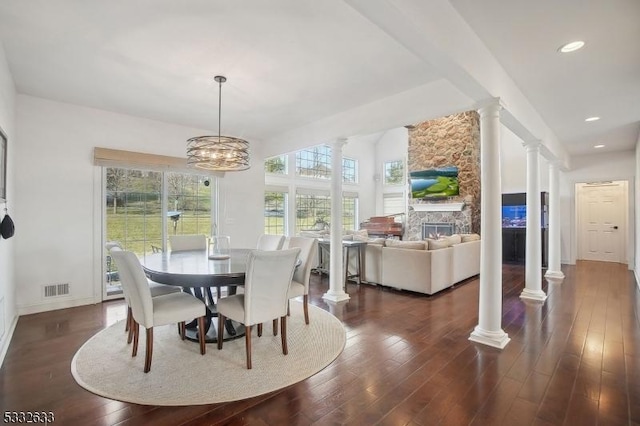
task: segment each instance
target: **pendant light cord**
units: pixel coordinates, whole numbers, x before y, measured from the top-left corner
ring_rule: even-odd
[[[224,79],[217,79],[217,80],[219,84],[219,101],[218,120],[219,124],[218,141],[220,144],[221,136],[221,88],[223,80]]]

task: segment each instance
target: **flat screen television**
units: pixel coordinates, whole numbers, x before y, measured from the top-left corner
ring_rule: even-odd
[[[526,205],[508,205],[506,206],[502,206],[502,228],[526,228]]]
[[[459,195],[458,172],[458,168],[454,166],[448,166],[437,168],[410,172],[410,181],[412,198],[425,199],[441,199]]]

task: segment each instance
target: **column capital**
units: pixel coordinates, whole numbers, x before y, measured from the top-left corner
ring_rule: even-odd
[[[530,152],[535,151],[539,151],[542,146],[542,142],[539,140],[532,140],[528,141],[523,141],[523,145],[529,153]]]
[[[346,145],[348,141],[348,138],[344,137],[339,137],[341,138],[336,138],[331,144],[333,147],[340,148],[340,149]]]
[[[482,101],[481,101],[476,104],[476,108],[481,118],[485,116],[495,115],[499,115],[499,111],[504,108],[499,97],[494,97],[496,98],[492,98]]]

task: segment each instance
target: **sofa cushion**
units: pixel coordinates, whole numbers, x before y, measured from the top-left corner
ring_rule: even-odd
[[[386,240],[385,238],[384,238],[369,238],[367,242],[369,243],[367,244],[383,245],[384,247]]]
[[[384,242],[386,247],[397,248],[409,249],[424,250],[426,249],[424,241],[404,241],[392,239],[388,239]]]
[[[373,238],[365,236],[354,234],[353,236],[353,240],[355,241],[366,242],[369,244],[373,244],[384,245],[385,241],[385,238]]]
[[[480,235],[473,233],[471,234],[461,234],[461,238],[463,243],[473,241],[480,240]]]
[[[441,239],[430,239],[427,241],[428,245],[428,250],[436,250],[451,247],[452,243],[451,242],[448,238],[445,238]]]
[[[452,245],[458,244],[462,242],[462,238],[461,235],[457,234],[453,234],[453,235],[445,237],[451,244]]]
[[[345,231],[345,235],[351,235],[355,236],[368,237],[368,230],[366,229],[362,229],[360,230],[347,230]]]

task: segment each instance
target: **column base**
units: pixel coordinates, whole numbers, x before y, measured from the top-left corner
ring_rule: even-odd
[[[521,299],[531,300],[536,301],[543,302],[546,300],[547,296],[542,290],[532,290],[525,288],[522,292],[520,296]]]
[[[346,293],[342,291],[343,292],[333,292],[329,291],[322,296],[322,297],[325,301],[330,302],[339,302],[346,301],[350,300],[350,296]]]
[[[544,276],[546,279],[553,280],[562,280],[566,277],[565,276],[562,271],[557,271],[547,270]]]
[[[476,326],[470,336],[468,340],[478,343],[497,348],[502,349],[507,345],[510,340],[508,336],[503,330],[495,331],[489,331],[481,329],[479,326]]]

